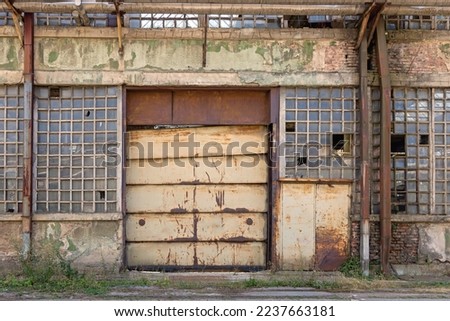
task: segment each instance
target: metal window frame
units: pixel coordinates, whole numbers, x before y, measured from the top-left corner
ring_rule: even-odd
[[[406,198],[404,204],[407,209],[399,214],[416,215],[448,215],[450,210],[450,171],[448,167],[450,163],[450,133],[446,133],[450,126],[450,88],[404,87],[393,87],[392,103],[393,135],[400,134],[405,135],[405,192],[408,193],[408,182],[415,183],[415,188],[410,192],[416,195],[415,202],[411,201]],[[374,177],[372,195],[372,212],[378,215],[377,203],[379,199],[379,165],[377,161],[377,149],[376,136],[380,134],[374,131],[373,136],[375,137],[373,146],[374,154],[373,163],[378,166],[373,167]],[[373,107],[373,118],[372,125],[380,130],[377,120],[380,112]],[[373,95],[372,106],[376,106],[378,100],[376,92],[377,88],[373,86],[372,91]],[[419,142],[421,135],[428,135],[428,144],[422,146]],[[409,109],[410,113],[408,117],[408,101],[417,107]],[[405,105],[404,110],[396,110],[396,104]],[[415,179],[407,179],[409,170],[412,178],[415,170]],[[396,96],[399,91],[403,91],[404,98]],[[415,97],[407,96],[408,92],[415,92]],[[408,143],[408,134],[415,143]],[[409,134],[407,130],[408,124],[412,125]],[[404,112],[404,117],[395,112],[400,113]],[[411,208],[416,205],[416,210]],[[426,101],[426,104],[420,103]]]
[[[397,16],[387,16],[386,23],[386,28],[389,30],[450,30],[450,16],[434,16],[412,15],[399,15]]]
[[[0,142],[2,149],[0,153],[0,158],[4,162],[0,165],[3,172],[0,178],[3,184],[0,187],[0,192],[2,195],[0,202],[0,215],[6,213],[18,213],[22,212],[23,185],[24,151],[24,85],[0,85],[3,89],[4,93],[0,97],[4,99],[5,103],[1,108],[0,115],[0,119],[3,124],[3,128],[0,133],[3,138]],[[8,106],[8,98],[16,99],[16,106]],[[15,90],[15,94],[8,93],[9,90]],[[11,117],[7,117],[9,112],[12,112]],[[12,198],[9,202],[7,198]],[[13,138],[13,141],[7,141]]]
[[[280,155],[280,177],[284,178],[309,179],[355,179],[357,167],[356,160],[358,156],[357,148],[359,131],[357,126],[358,108],[358,88],[354,86],[315,86],[311,87],[290,87],[281,89],[280,118]],[[323,152],[318,150],[318,158],[325,158],[326,162],[317,167],[306,166],[299,170],[295,160],[299,153],[299,149],[302,143],[308,144],[313,141],[326,148]],[[342,167],[337,166],[331,141],[333,133],[338,134],[348,134],[352,135],[351,155],[342,155],[345,161],[349,161],[351,165]],[[286,131],[286,124],[290,122],[295,122],[295,132],[291,133]],[[320,97],[320,90],[330,91],[329,97]],[[287,105],[288,100],[294,100],[295,108],[289,109]],[[306,104],[305,108],[298,108],[296,104],[300,101]],[[310,113],[317,113],[317,120],[310,120]],[[352,108],[346,109],[346,101],[351,101]],[[306,96],[299,96],[298,90],[306,91]],[[339,97],[333,97],[333,91],[340,91]],[[288,92],[295,90],[295,96],[288,97]],[[345,90],[351,90],[351,97],[346,97]],[[295,117],[289,120],[287,113],[294,113]],[[317,91],[317,97],[311,94],[312,89]],[[299,124],[306,129],[300,132],[298,128]],[[294,160],[294,166],[288,166],[288,162]],[[316,102],[317,106],[312,107],[310,102]],[[346,120],[347,113],[351,115],[350,120]],[[291,135],[294,135],[294,140],[291,145]],[[311,123],[317,129],[311,130]],[[333,119],[339,114],[340,120]],[[323,119],[326,112],[329,118]],[[335,101],[336,105],[341,107],[332,106]],[[329,107],[322,107],[328,103]],[[300,175],[303,171],[307,174]],[[294,154],[290,153],[293,149]],[[329,128],[324,130],[321,128]]]
[[[35,94],[34,125],[33,135],[34,139],[33,151],[36,156],[33,165],[33,211],[38,214],[73,214],[122,213],[122,163],[123,158],[122,147],[122,86],[91,86],[67,86],[61,87],[71,91],[71,95],[65,98],[62,94],[58,99],[62,107],[62,99],[69,100],[73,105],[73,99],[82,100],[82,105],[75,108],[55,109],[53,111],[67,112],[71,114],[69,119],[42,120],[38,119],[38,113],[43,111],[43,107],[39,107],[39,98]],[[96,143],[94,138],[92,142],[85,143],[85,134],[92,135],[105,135],[105,141],[108,142],[107,135],[114,132],[116,139],[114,150],[118,162],[115,166],[115,177],[108,177],[108,166],[100,167],[96,166],[96,158],[107,160],[107,156],[95,149],[102,143]],[[105,105],[96,111],[104,112],[105,129],[99,132],[95,128],[97,122],[95,118],[89,121],[74,119],[73,112],[80,112],[84,115],[85,109],[92,108],[84,104],[87,99],[94,101],[94,107],[97,99],[104,99]],[[78,178],[73,178],[74,167],[72,162],[73,154],[66,155],[61,152],[62,145],[66,145],[61,138],[64,134],[70,136],[69,149],[73,149],[73,137],[77,133],[83,141],[77,143],[81,146],[82,153],[75,158],[80,160],[80,164],[74,168],[80,168],[83,175]],[[61,130],[57,131],[58,138],[55,144],[50,142],[50,123],[58,124],[58,129],[62,128],[62,123],[69,125],[70,130],[63,134]],[[48,171],[52,170],[57,172],[56,178],[46,177],[40,177],[38,170],[46,166],[39,163],[42,159],[46,160]],[[47,125],[48,132],[47,141],[40,143],[39,139],[45,132],[39,129],[39,123]],[[53,146],[60,149],[58,153],[52,154],[48,150],[44,153],[39,153],[39,145],[48,148]],[[104,200],[97,200],[96,182],[105,185],[101,188],[104,193]],[[61,170],[66,167],[70,173],[69,177],[61,178]],[[108,97],[116,100],[116,105],[112,108],[107,106]],[[58,182],[54,192],[49,189],[49,181]],[[107,111],[115,109],[115,119],[108,118]],[[93,172],[91,177],[84,177],[84,173],[87,168]],[[49,200],[49,193],[57,193],[57,200]],[[50,94],[48,97],[49,105],[47,110],[49,115],[52,110]],[[70,159],[69,165],[64,167],[61,162],[65,158]],[[97,95],[97,90],[102,87],[105,92],[104,96]],[[92,145],[93,149],[92,154],[85,151],[85,147]],[[115,123],[115,129],[108,130],[108,122]],[[92,130],[86,131],[84,126],[88,123],[92,124]],[[74,130],[74,122],[81,124],[80,130]],[[108,95],[108,88],[114,88],[115,95]],[[90,97],[86,97],[86,90],[91,90],[94,94]],[[82,95],[75,96],[74,90],[82,90]],[[96,172],[104,173],[100,179],[96,179]],[[51,159],[58,160],[56,165],[50,166]],[[49,203],[57,204],[57,208],[50,209]],[[93,208],[87,209],[85,202],[91,203]],[[39,200],[39,193],[46,196],[44,200]],[[87,193],[91,193],[92,198],[85,200]],[[45,180],[46,184],[42,188],[38,185]],[[70,197],[63,199],[62,193],[66,193]],[[74,199],[74,193],[78,193],[80,199]],[[84,164],[88,158],[92,158],[88,165]],[[45,210],[38,207],[45,203]],[[36,92],[41,88],[50,88],[44,86],[36,88]],[[62,181],[69,186],[63,188]],[[73,187],[75,181],[77,185],[76,191]],[[109,145],[103,144],[103,148],[108,148]],[[113,196],[113,200],[108,200],[109,196]],[[114,182],[112,186],[107,185],[112,181]],[[92,186],[86,188],[86,183]],[[63,203],[67,208],[61,208]],[[95,107],[91,110],[95,114]],[[103,208],[97,209],[96,205]]]

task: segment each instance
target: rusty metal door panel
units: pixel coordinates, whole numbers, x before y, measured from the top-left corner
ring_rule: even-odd
[[[264,125],[270,123],[270,113],[269,108],[270,97],[268,91],[216,90],[188,90],[186,91],[175,91],[173,94],[173,124],[179,124],[230,125],[237,124],[241,125],[252,124],[260,124]]]
[[[325,271],[337,270],[348,257],[349,253],[349,221],[350,199],[350,185],[329,185],[317,184],[316,207],[316,268]]]
[[[178,243],[152,242],[146,242],[144,243],[128,243],[126,251],[127,261],[128,267],[133,268],[133,267],[158,266],[193,266],[196,253],[195,243],[188,243],[182,242]]]
[[[128,213],[174,213],[197,212],[228,212],[232,213],[241,212],[267,212],[267,186],[262,184],[248,185],[235,185],[229,184],[227,185],[131,185],[127,187],[126,197]]]
[[[198,220],[197,232],[198,240],[203,241],[214,241],[218,240],[223,241],[244,242],[265,241],[267,237],[267,213],[240,213],[226,214],[216,213],[214,214],[200,214],[197,216]]]
[[[130,185],[161,184],[180,184],[187,183],[204,184],[257,183],[266,184],[268,177],[266,155],[247,155],[243,156],[228,156],[201,158],[189,158],[157,160],[129,160],[126,178],[126,183]]]
[[[131,214],[127,216],[126,228],[127,240],[131,242],[156,241],[171,241],[175,242],[186,241],[226,241],[241,242],[262,241],[266,241],[266,230],[267,220],[266,213],[216,213],[212,214],[204,213],[199,214],[195,213],[179,214]]]
[[[126,220],[126,234],[128,242],[157,241],[167,241],[194,240],[194,214],[153,214],[128,214]]]
[[[177,129],[145,130],[131,131],[127,137],[127,159],[149,159],[176,158],[234,155],[266,154],[268,146],[265,126],[215,126],[213,127],[196,127]],[[188,144],[195,146],[191,148],[185,147],[177,150],[172,146],[175,141],[185,145]]]
[[[203,266],[266,266],[265,258],[266,244],[262,242],[248,242],[242,243],[220,242],[201,242],[203,243],[197,243],[196,255],[197,254],[198,265]]]
[[[128,156],[126,200],[127,208],[126,230],[127,240],[127,255],[129,267],[140,267],[152,269],[180,267],[184,268],[233,267],[264,267],[266,255],[268,196],[268,170],[266,161],[267,143],[266,129],[262,126],[222,126],[136,131],[130,133],[128,143]],[[194,149],[182,148],[177,152],[170,148],[164,152],[163,145],[170,146],[174,142],[198,144]],[[210,156],[219,148],[218,156]],[[149,155],[149,148],[155,153]]]
[[[226,267],[239,266],[265,266],[265,254],[266,244],[261,242],[243,243],[213,242],[188,242],[170,243],[158,242],[156,243],[150,242],[144,243],[129,243],[127,246],[127,261],[129,267],[155,267],[170,266],[189,267],[222,266]]]
[[[277,251],[281,254],[280,263],[282,270],[308,270],[314,268],[314,254],[315,248],[314,244],[315,222],[315,184],[294,184],[282,183],[282,215],[278,224],[280,227],[279,231],[280,247]]]
[[[127,90],[127,106],[126,121],[127,125],[138,125],[161,124],[170,124],[172,121],[172,91],[149,91]]]

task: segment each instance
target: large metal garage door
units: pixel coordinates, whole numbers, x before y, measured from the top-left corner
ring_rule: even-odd
[[[249,269],[259,267],[264,268],[266,264],[266,254],[268,195],[267,188],[268,172],[266,160],[267,147],[265,126],[213,126],[172,129],[139,130],[130,132],[128,146],[127,193],[127,214],[126,226],[128,267],[133,268],[162,269],[179,268],[205,268],[212,267]],[[174,148],[177,144],[182,147],[178,149]]]

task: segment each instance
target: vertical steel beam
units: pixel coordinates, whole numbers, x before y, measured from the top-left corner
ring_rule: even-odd
[[[270,93],[270,118],[269,137],[268,141],[269,145],[268,153],[269,181],[269,202],[268,225],[268,245],[267,262],[271,265],[267,267],[273,270],[279,269],[280,262],[279,259],[280,255],[277,252],[277,242],[279,239],[279,233],[278,218],[280,217],[281,207],[280,205],[281,199],[279,176],[279,163],[280,133],[279,129],[280,100],[280,88],[272,89]]]
[[[29,256],[31,249],[32,212],[32,172],[33,160],[32,153],[33,139],[32,141],[33,122],[32,118],[33,112],[33,89],[34,67],[33,59],[34,59],[33,49],[34,35],[34,15],[31,13],[25,13],[24,20],[24,69],[23,73],[24,77],[24,136],[23,169],[23,199],[22,222],[22,227],[23,243],[22,254],[25,259]]]
[[[368,87],[368,71],[367,64],[368,58],[367,41],[367,37],[365,34],[361,41],[359,49],[360,86],[359,90],[360,94],[359,104],[360,106],[360,158],[361,156],[360,180],[360,256],[362,272],[364,276],[369,276],[369,256],[370,252],[369,241],[370,229],[369,225],[370,209],[370,177],[369,170],[370,166],[369,145],[370,130],[369,125]]]
[[[380,196],[381,200],[380,209],[380,234],[381,244],[380,249],[381,269],[383,274],[390,274],[389,263],[389,257],[391,238],[391,162],[390,158],[391,146],[391,85],[389,73],[387,44],[386,39],[385,20],[381,17],[378,23],[376,32],[377,42],[377,62],[380,81],[381,101],[381,124],[380,179]]]
[[[207,45],[208,41],[207,37],[208,29],[209,19],[208,15],[204,15],[204,18],[200,20],[200,23],[203,24],[203,40],[202,59],[202,67],[205,68],[207,63]]]

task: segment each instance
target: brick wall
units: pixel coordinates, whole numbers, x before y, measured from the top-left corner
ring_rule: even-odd
[[[388,49],[390,58],[389,63],[390,71],[398,73],[419,73],[423,72],[427,73],[432,72],[448,72],[450,64],[448,50],[447,46],[443,43],[434,41],[430,42],[418,42],[413,44],[409,43],[393,43],[389,44]]]
[[[407,264],[418,263],[419,230],[416,224],[412,223],[396,223],[392,223],[392,237],[390,253],[390,262],[396,264]],[[379,222],[371,222],[370,227],[370,261],[378,261],[380,258],[380,235]],[[352,222],[351,241],[351,256],[359,256],[360,232],[360,222]]]

